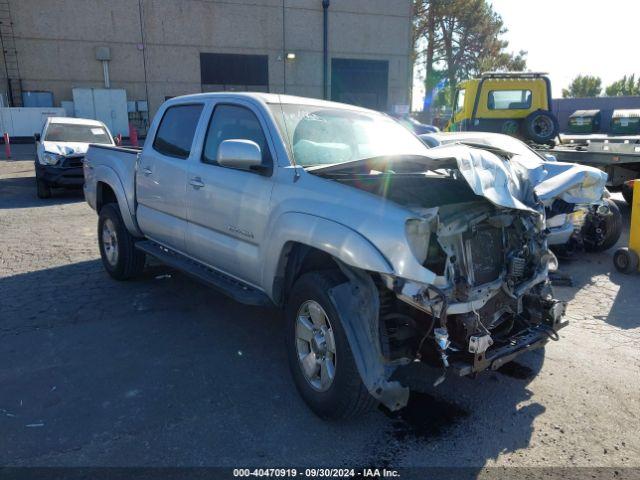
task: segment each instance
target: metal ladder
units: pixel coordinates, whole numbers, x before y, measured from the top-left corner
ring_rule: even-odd
[[[16,107],[22,106],[22,87],[14,35],[13,24],[10,9],[9,0],[0,0],[0,46],[2,49],[4,63],[7,80],[7,94],[9,106]]]

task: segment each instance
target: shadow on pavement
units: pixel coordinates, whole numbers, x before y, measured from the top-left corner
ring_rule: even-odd
[[[84,196],[82,188],[72,188],[68,189],[56,188],[52,190],[52,197],[47,199],[39,199],[36,195],[36,189],[35,176],[25,176],[0,178],[0,209],[10,209],[21,208],[42,207],[84,201]]]
[[[243,306],[163,266],[152,266],[139,281],[115,282],[105,274],[99,259],[0,278],[0,382],[2,389],[0,408],[5,415],[0,442],[3,465],[122,466],[138,465],[227,466],[463,466],[480,467],[499,454],[528,447],[535,419],[545,408],[533,401],[526,384],[543,366],[541,350],[519,358],[520,366],[506,368],[504,374],[492,371],[474,380],[452,377],[436,389],[432,388],[433,372],[419,376],[407,410],[392,414],[375,411],[356,421],[325,422],[312,415],[298,396],[290,378],[284,347],[282,319],[278,310]]]
[[[613,265],[613,256],[616,249],[628,245],[630,218],[630,208],[626,202],[616,198],[615,200],[623,216],[623,231],[619,241],[615,246],[603,252],[592,253],[584,252],[577,253],[571,261],[561,262],[560,267],[562,272],[570,275],[573,281],[573,286],[555,288],[561,298],[566,301],[571,301],[580,290],[585,287],[596,288],[596,294],[601,294],[604,288],[610,289],[617,288],[616,292],[608,293],[614,300],[607,314],[594,315],[594,317],[618,328],[629,329],[637,328],[640,324],[640,319],[637,314],[636,299],[640,297],[640,278],[638,274],[626,275],[618,272]]]
[[[34,143],[27,143],[11,144],[11,158],[7,159],[4,142],[0,146],[0,160],[3,160],[9,162],[25,160],[29,160],[33,161],[36,156],[36,147]]]

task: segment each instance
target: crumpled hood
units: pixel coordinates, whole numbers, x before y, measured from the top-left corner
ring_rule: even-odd
[[[312,167],[307,170],[319,175],[348,171],[359,165],[365,165],[373,171],[383,172],[388,166],[393,171],[404,173],[421,173],[441,169],[457,169],[475,194],[484,197],[496,206],[530,212],[540,213],[540,201],[545,206],[550,206],[554,200],[559,198],[569,203],[580,204],[590,204],[602,198],[607,177],[606,173],[592,167],[575,164],[545,161],[536,156],[530,157],[505,152],[511,158],[506,158],[483,148],[478,148],[460,144],[447,144],[429,149],[428,156],[408,156],[404,161],[400,155],[397,160],[386,156],[359,160],[338,164]]]
[[[540,160],[539,162],[520,156],[516,156],[511,160],[525,172],[528,179],[534,187],[534,191],[540,200],[548,207],[555,199],[559,198],[569,203],[580,204],[587,204],[595,202],[601,199],[604,191],[608,174],[596,168],[578,164]]]
[[[90,143],[68,142],[61,142],[43,141],[44,151],[66,156],[77,154],[86,154]]]
[[[496,155],[488,151],[460,145],[453,145],[432,149],[430,153],[432,158],[455,159],[458,169],[475,194],[486,198],[495,205],[521,210],[530,211],[536,211],[526,204],[526,193],[523,189],[523,184],[510,163],[502,160]]]
[[[569,203],[587,204],[601,200],[607,179],[607,174],[595,168],[576,164],[538,160],[515,155],[508,161],[487,150],[460,145],[446,145],[429,150],[433,159],[455,159],[459,170],[475,194],[485,197],[495,205],[521,210],[534,211],[535,203],[532,191],[545,206],[550,206],[555,199],[559,198]]]

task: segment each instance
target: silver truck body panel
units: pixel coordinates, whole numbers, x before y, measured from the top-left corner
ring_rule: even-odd
[[[265,94],[216,93],[185,96],[166,101],[156,115],[137,163],[134,154],[120,149],[89,148],[85,190],[89,204],[97,209],[97,186],[101,182],[113,189],[127,228],[136,236],[143,236],[266,293],[275,304],[281,302],[279,285],[292,245],[299,244],[328,253],[350,281],[329,292],[338,309],[361,376],[372,395],[394,410],[407,403],[407,390],[388,378],[397,365],[410,362],[409,358],[388,362],[382,357],[378,327],[377,288],[388,288],[397,299],[435,318],[448,308],[449,315],[472,315],[501,295],[511,296],[504,301],[521,311],[524,296],[546,284],[549,258],[544,232],[544,208],[534,191],[549,201],[558,196],[591,196],[600,184],[600,174],[559,171],[556,180],[542,166],[506,161],[490,151],[456,145],[427,149],[419,156],[386,171],[365,165],[369,158],[321,168],[295,166],[289,137],[275,117],[278,103],[303,104],[379,116],[367,110],[316,100]],[[253,112],[263,130],[273,163],[270,172],[236,170],[202,162],[202,153],[212,114],[217,104],[239,105]],[[204,104],[188,159],[179,159],[160,154],[152,144],[163,114],[174,105]],[[439,204],[437,194],[429,207],[418,198],[394,201],[368,187],[398,177],[398,184],[389,186],[402,196],[404,180],[414,182],[422,192],[444,182],[461,190],[468,200],[453,199],[447,204]],[[418,247],[431,244],[445,256],[440,272],[426,267],[425,259],[416,254],[416,238]],[[382,286],[374,285],[372,274],[384,282]],[[553,307],[553,326],[560,319]],[[446,168],[461,175],[443,173]],[[458,283],[463,274],[468,284]],[[347,183],[354,174],[357,182]]]
[[[117,198],[122,217],[129,231],[136,237],[144,236],[136,221],[136,193],[135,184],[138,155],[138,151],[130,149],[115,147],[106,147],[90,145],[91,155],[86,156],[83,168],[84,170],[85,182],[83,187],[86,200],[94,210],[97,206],[97,190],[99,182],[106,184],[113,190]],[[119,161],[113,161],[115,156]]]

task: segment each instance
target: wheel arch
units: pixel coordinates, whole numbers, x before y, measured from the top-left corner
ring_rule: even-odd
[[[282,304],[286,296],[287,282],[293,281],[303,272],[310,271],[308,267],[328,265],[332,268],[338,268],[338,261],[357,269],[382,273],[394,273],[390,263],[377,248],[364,237],[351,228],[330,220],[301,213],[287,213],[279,217],[270,230],[272,235],[267,236],[270,240],[264,251],[263,285],[276,304]]]
[[[286,300],[289,293],[295,282],[306,273],[314,271],[329,270],[339,269],[337,259],[325,251],[319,249],[299,242],[290,241],[286,243],[280,257],[277,268],[277,274],[274,279],[273,294],[277,304],[283,304]]]
[[[103,181],[98,181],[96,185],[96,210],[99,214],[103,206],[109,203],[119,203],[115,192],[111,186],[107,183]]]
[[[139,228],[135,219],[134,211],[129,204],[124,188],[120,180],[115,171],[107,167],[101,166],[95,168],[96,184],[96,210],[99,214],[101,208],[108,203],[117,203],[123,220],[127,228],[131,234],[137,237],[142,237],[143,235]],[[134,204],[133,209],[136,209]]]

